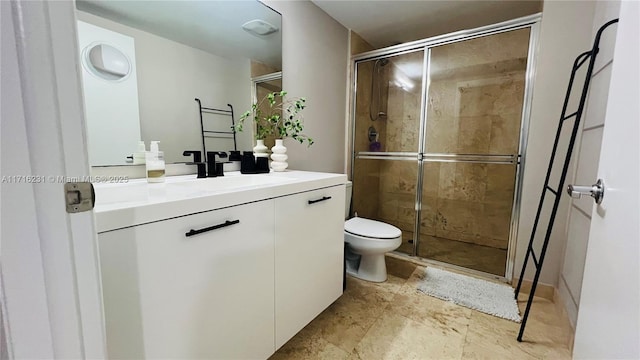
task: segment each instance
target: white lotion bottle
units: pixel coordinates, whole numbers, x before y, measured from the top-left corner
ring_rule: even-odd
[[[150,183],[160,183],[165,181],[165,166],[164,155],[162,151],[159,151],[159,141],[151,141],[150,151],[146,153],[146,165],[147,181]]]
[[[145,164],[146,162],[146,149],[145,142],[143,141],[139,141],[137,150],[133,155],[133,164],[136,165]]]

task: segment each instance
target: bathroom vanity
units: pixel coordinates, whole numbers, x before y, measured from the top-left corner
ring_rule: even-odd
[[[343,254],[343,234],[346,175],[293,171],[276,174],[244,175],[229,173],[220,178],[195,179],[195,175],[170,177],[162,184],[148,184],[142,179],[123,184],[96,184],[96,221],[98,229],[108,352],[109,358],[183,358],[266,359],[342,294]]]

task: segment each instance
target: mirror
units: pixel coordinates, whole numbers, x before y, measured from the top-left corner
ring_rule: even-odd
[[[281,71],[281,15],[258,1],[141,1],[77,0],[76,4],[78,24],[79,55],[81,63],[90,165],[95,166],[122,165],[132,164],[132,154],[138,150],[138,141],[144,140],[148,149],[150,140],[158,140],[167,163],[191,161],[181,153],[185,150],[203,150],[201,119],[204,128],[225,131],[231,130],[231,108],[235,122],[252,104],[252,78]],[[206,136],[204,145],[208,151],[250,150],[253,146],[253,135],[249,129],[236,134],[235,144],[232,136]],[[202,112],[196,99],[200,99],[202,107],[227,110],[221,113]]]

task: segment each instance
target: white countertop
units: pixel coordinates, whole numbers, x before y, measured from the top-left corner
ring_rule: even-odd
[[[125,183],[94,183],[96,198],[94,210],[98,233],[186,215],[211,210],[298,193],[315,189],[339,185],[347,183],[347,176],[342,174],[296,171],[274,172],[266,174],[244,175],[236,172],[226,172],[224,177],[199,179],[194,175],[173,176],[167,177],[164,183],[147,183],[146,179],[135,179]]]

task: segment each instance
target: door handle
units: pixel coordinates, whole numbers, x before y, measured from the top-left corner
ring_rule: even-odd
[[[604,183],[602,179],[598,179],[597,183],[590,186],[576,186],[571,184],[567,186],[567,193],[573,198],[578,199],[582,197],[582,195],[588,195],[594,198],[596,204],[600,204],[603,200],[605,189]]]

